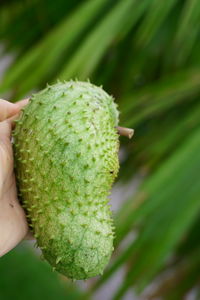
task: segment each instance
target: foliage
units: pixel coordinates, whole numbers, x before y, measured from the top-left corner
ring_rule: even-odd
[[[80,293],[72,287],[66,279],[60,280],[57,273],[50,270],[50,266],[46,263],[38,259],[26,244],[23,248],[21,244],[21,246],[7,254],[1,259],[0,268],[0,273],[2,274],[0,284],[0,298],[6,300],[13,299],[20,300],[24,300],[28,299],[33,300],[37,299],[39,300],[46,299],[53,300],[57,298],[61,300],[67,299],[74,300],[80,299]]]
[[[57,78],[62,79],[76,78],[84,80],[88,78],[95,84],[100,84],[117,99],[121,113],[121,125],[135,128],[135,137],[131,142],[121,137],[121,143],[127,154],[121,165],[119,180],[130,181],[133,176],[143,173],[144,179],[137,193],[124,202],[115,216],[116,228],[115,255],[104,275],[95,282],[89,293],[93,293],[99,288],[123,265],[126,271],[123,282],[111,299],[120,299],[132,285],[140,295],[148,285],[159,278],[159,286],[148,294],[149,300],[159,296],[163,299],[183,299],[188,292],[195,288],[199,294],[198,284],[200,261],[198,253],[200,248],[199,239],[200,188],[199,183],[200,157],[200,106],[199,102],[200,88],[200,28],[199,24],[200,12],[200,4],[198,0],[170,0],[166,1],[154,0],[99,0],[77,1],[52,0],[19,1],[13,0],[3,2],[0,12],[1,40],[5,45],[4,53],[15,53],[15,60],[8,69],[0,85],[0,92],[14,101],[30,94],[33,90],[42,88],[46,82],[54,82]],[[122,242],[131,232],[135,236],[127,246],[122,246]]]

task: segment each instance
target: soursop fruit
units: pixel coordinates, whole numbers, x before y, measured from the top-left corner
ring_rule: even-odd
[[[112,97],[107,94],[103,89],[88,82],[76,82],[70,81],[49,86],[31,97],[28,105],[24,109],[16,125],[14,132],[14,145],[15,169],[20,200],[25,209],[29,223],[32,229],[38,245],[41,249],[44,257],[56,270],[70,278],[77,279],[86,279],[102,273],[113,251],[113,232],[114,228],[110,208],[108,204],[111,186],[118,172],[119,165],[118,160],[118,154],[119,142],[116,127],[118,123],[118,111]]]

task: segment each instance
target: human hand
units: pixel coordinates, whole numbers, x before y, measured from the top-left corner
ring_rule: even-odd
[[[28,226],[24,211],[20,205],[17,198],[17,194],[15,177],[13,169],[13,156],[11,140],[11,131],[14,124],[14,119],[16,119],[20,112],[21,108],[27,104],[28,100],[23,100],[14,104],[0,99],[0,256],[2,256],[13,248],[27,235],[28,231]]]

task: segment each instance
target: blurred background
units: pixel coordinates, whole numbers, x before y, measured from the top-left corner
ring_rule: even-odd
[[[200,174],[200,0],[90,0],[86,1],[76,0],[4,0],[0,4],[0,97],[14,102],[54,82],[69,79],[89,80],[94,84],[103,86],[106,91],[114,96],[121,112],[120,117],[120,125],[136,129],[132,141],[120,136],[121,145],[120,154],[121,166],[119,176],[112,193],[111,200],[116,227],[115,252],[103,276],[86,281],[72,282],[51,270],[50,266],[39,258],[39,253],[32,242],[25,241],[12,251],[0,259],[0,300],[36,300],[48,299],[53,300],[74,299],[115,300],[148,299],[185,300],[200,299]]]

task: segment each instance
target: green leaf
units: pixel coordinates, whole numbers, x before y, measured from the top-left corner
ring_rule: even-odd
[[[52,272],[51,268],[47,263],[42,261],[25,245],[21,245],[1,258],[0,265],[0,274],[1,278],[0,285],[0,298],[3,300],[9,300],[13,299],[20,300],[36,300],[34,299],[42,300],[44,299],[53,300],[57,299],[62,300],[68,299],[72,300],[76,300],[80,299],[83,295],[76,287],[71,285],[70,282],[63,278],[63,280],[56,272]]]
[[[200,14],[200,4],[198,0],[187,0],[184,5],[182,14],[179,21],[177,32],[176,32],[174,40],[172,44],[173,48],[171,55],[174,59],[175,57],[175,65],[178,66],[182,65],[186,60],[191,53],[196,41],[198,40],[199,32],[200,32],[198,24],[199,24]],[[187,42],[184,41],[187,39]],[[178,53],[178,55],[175,54]]]
[[[162,120],[162,115],[157,119],[162,121],[162,127],[158,127],[156,123],[151,120],[148,127],[145,131],[141,128],[137,128],[137,138],[136,136],[137,143],[132,143],[128,146],[131,147],[132,152],[132,156],[130,156],[129,160],[126,164],[126,167],[131,164],[131,160],[139,165],[143,165],[147,168],[152,172],[152,168],[154,168],[160,163],[162,163],[162,158],[163,158],[173,151],[175,147],[179,146],[187,137],[191,130],[200,124],[199,113],[200,115],[200,105],[197,100],[195,103],[191,103],[190,107],[185,111],[181,110],[181,107],[179,107],[179,114],[176,110],[176,114],[172,110],[168,111],[164,120]],[[146,144],[149,144],[147,149]],[[145,139],[143,138],[145,133]],[[171,128],[169,128],[169,123],[170,125]]]
[[[197,68],[194,70],[188,70],[181,72],[176,73],[172,76],[169,76],[163,79],[148,86],[146,86],[140,91],[133,93],[125,98],[121,99],[122,122],[124,122],[124,125],[128,127],[135,126],[142,122],[146,119],[152,117],[156,115],[164,112],[170,108],[187,99],[192,95],[197,94],[200,90],[199,82],[200,80],[200,73]]]
[[[92,73],[107,49],[118,35],[123,33],[123,28],[126,24],[128,20],[132,17],[132,9],[134,8],[135,0],[124,0],[119,2],[106,16],[100,23],[89,35],[81,46],[76,52],[71,59],[70,62],[65,65],[59,77],[61,79],[68,79],[76,76],[80,79],[86,79]]]
[[[135,198],[136,200],[143,194],[145,199],[138,208],[132,210],[132,218],[135,224],[139,222],[142,226],[137,239],[132,241],[130,245],[119,255],[108,270],[96,284],[93,289],[97,288],[107,279],[126,261],[132,257],[132,269],[127,273],[127,278],[117,294],[116,299],[120,299],[129,286],[135,282],[140,289],[149,282],[165,261],[168,256],[174,248],[179,242],[184,233],[189,229],[194,219],[199,212],[200,208],[199,196],[200,194],[200,186],[198,180],[198,176],[200,168],[200,154],[199,150],[200,144],[200,128],[190,135],[186,141],[162,166],[157,172],[144,182]],[[120,223],[117,227],[120,228]]]
[[[14,87],[17,89],[17,94],[19,98],[35,86],[36,86],[46,77],[53,72],[61,58],[61,56],[66,55],[68,50],[74,42],[97,15],[106,2],[106,0],[89,0],[81,6],[68,18],[68,17],[52,31],[37,45],[29,51],[10,68],[4,78],[3,82],[0,87],[0,91],[2,92]]]
[[[165,20],[165,19],[176,4],[178,0],[159,1],[161,0],[151,0],[151,5],[147,13],[147,14],[142,23],[140,29],[139,29],[135,39],[136,39],[135,43],[141,47],[145,47],[151,40],[162,24]]]
[[[185,299],[188,293],[192,290],[194,286],[198,284],[199,274],[200,263],[199,248],[197,248],[185,259],[180,260],[170,267],[170,272],[167,274],[161,274],[165,278],[157,286],[155,290],[148,295],[149,299],[157,299],[161,297],[163,299],[170,300]]]
[[[132,254],[132,265],[124,283],[120,288],[114,299],[120,299],[124,293],[131,284],[135,283],[140,290],[146,286],[168,257],[171,252],[180,241],[182,236],[191,226],[195,217],[200,213],[200,204],[199,200],[200,190],[200,186],[198,180],[198,176],[200,168],[200,154],[199,150],[200,144],[200,128],[189,137],[185,143],[159,171],[154,176],[154,183],[149,180],[144,189],[150,195],[141,209],[141,216],[145,222],[134,244],[134,248]],[[159,182],[158,189],[155,184]]]

